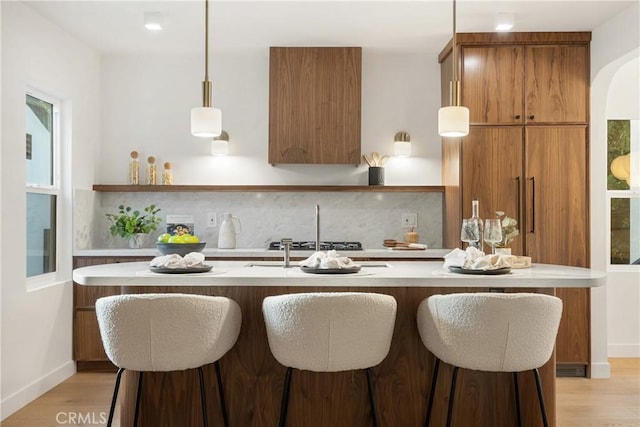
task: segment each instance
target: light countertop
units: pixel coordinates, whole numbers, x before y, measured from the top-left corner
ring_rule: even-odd
[[[147,262],[124,263],[97,265],[79,268],[73,271],[73,279],[77,284],[93,286],[234,286],[289,286],[366,287],[466,287],[489,288],[580,288],[600,286],[606,284],[606,273],[585,268],[543,264],[535,264],[530,268],[513,270],[507,275],[473,275],[452,273],[442,269],[443,261],[377,261],[361,262],[362,268],[359,273],[347,274],[310,274],[302,272],[298,267],[284,269],[279,262],[255,262],[261,266],[249,266],[249,261],[206,261],[207,265],[213,265],[213,271],[206,273],[172,274],[158,274],[149,271]]]
[[[419,259],[440,259],[452,250],[445,249],[405,250],[384,248],[378,249],[368,249],[357,251],[340,251],[340,254],[352,258],[377,258],[392,259],[396,258]],[[229,249],[205,248],[202,253],[207,257],[218,258],[283,258],[283,251],[275,250],[271,250],[264,248],[247,248]],[[75,250],[74,256],[116,257],[120,256],[125,257],[152,257],[159,256],[162,254],[155,248],[127,249],[97,249]],[[291,257],[305,258],[311,255],[313,251],[299,251],[291,250]]]

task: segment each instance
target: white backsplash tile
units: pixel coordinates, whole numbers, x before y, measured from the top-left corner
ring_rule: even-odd
[[[155,238],[165,230],[164,218],[169,214],[194,216],[196,234],[212,248],[217,246],[218,231],[224,213],[231,213],[241,220],[241,230],[237,237],[236,248],[264,248],[271,242],[288,236],[295,240],[315,240],[315,205],[320,205],[320,240],[347,241],[359,241],[368,249],[381,248],[384,239],[402,240],[404,231],[401,226],[401,213],[414,212],[418,215],[418,231],[421,243],[426,243],[431,248],[442,248],[443,194],[437,193],[316,192],[169,192],[165,193],[95,193],[99,201],[93,217],[90,236],[93,248],[124,248],[128,243],[121,238],[111,236],[108,230],[109,223],[103,214],[117,212],[119,204],[123,204],[140,210],[152,203],[161,208],[162,224],[147,240],[145,247],[153,247]],[[217,212],[217,228],[206,228],[206,219],[209,212]],[[81,222],[89,221],[84,213],[76,218],[78,231],[86,228]],[[84,233],[78,232],[76,245],[85,244]]]

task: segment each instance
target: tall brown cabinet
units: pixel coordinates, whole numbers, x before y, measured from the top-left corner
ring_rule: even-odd
[[[445,213],[447,220],[444,239],[446,247],[458,247],[461,218],[471,217],[471,200],[477,196],[480,207],[480,216],[484,218],[494,217],[497,210],[518,219],[521,234],[512,245],[512,253],[532,256],[533,262],[589,267],[589,175],[588,171],[589,81],[589,52],[590,32],[576,33],[463,33],[457,35],[461,89],[461,104],[470,108],[470,131],[468,136],[460,139],[443,139],[443,183],[445,187]],[[582,375],[587,372],[590,359],[590,303],[588,289],[559,289],[555,292],[564,302],[563,316],[557,340],[556,355],[559,372],[564,375]],[[448,100],[448,83],[452,63],[451,42],[440,54],[444,106]]]

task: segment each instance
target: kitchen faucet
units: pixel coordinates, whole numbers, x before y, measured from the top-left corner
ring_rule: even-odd
[[[315,237],[316,243],[315,248],[316,252],[320,251],[320,206],[316,204],[315,209]]]
[[[292,245],[292,239],[290,238],[284,238],[282,239],[281,240],[281,246],[283,247],[284,251],[284,268],[289,268],[291,267],[290,262],[290,252]]]

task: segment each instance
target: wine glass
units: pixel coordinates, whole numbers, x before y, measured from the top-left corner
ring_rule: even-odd
[[[484,232],[484,240],[488,245],[492,247],[492,253],[495,254],[495,247],[502,239],[502,229],[501,222],[499,218],[495,218],[491,219],[486,219],[485,223]]]
[[[477,222],[467,219],[463,219],[462,224],[461,233],[461,237],[460,237],[462,241],[468,243],[468,246],[476,246],[475,243],[479,242],[480,238],[480,233],[479,228]]]

